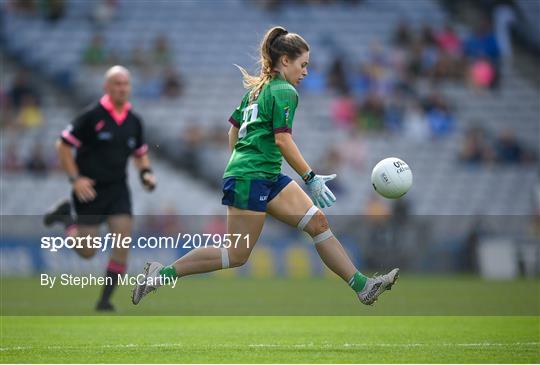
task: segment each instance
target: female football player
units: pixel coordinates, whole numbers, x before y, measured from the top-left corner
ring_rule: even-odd
[[[229,145],[232,153],[224,174],[222,203],[227,206],[227,224],[228,234],[241,236],[240,244],[217,247],[203,247],[192,250],[169,266],[164,266],[156,262],[148,262],[144,268],[145,284],[137,285],[133,291],[132,300],[135,305],[146,295],[173,278],[241,266],[247,261],[263,227],[266,214],[306,232],[312,237],[315,248],[326,266],[348,283],[363,304],[372,305],[381,293],[391,288],[398,276],[399,269],[395,269],[385,275],[369,278],[358,271],[333,233],[321,208],[329,207],[337,200],[326,185],[327,181],[334,179],[336,175],[325,176],[317,175],[306,162],[294,141],[292,135],[293,120],[298,103],[298,94],[295,88],[307,74],[307,67],[309,63],[309,45],[301,36],[278,26],[268,30],[260,46],[260,76],[249,75],[247,71],[239,67],[248,91],[230,118]],[[288,176],[281,173],[282,158],[303,178],[309,196]]]

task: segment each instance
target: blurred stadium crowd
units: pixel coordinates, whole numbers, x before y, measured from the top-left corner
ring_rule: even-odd
[[[419,247],[417,241],[439,242],[452,231],[460,254],[470,251],[471,222],[465,219],[460,226],[454,221],[428,239],[425,226],[434,227],[432,216],[524,216],[503,233],[522,239],[539,234],[538,159],[540,109],[539,104],[538,66],[526,67],[540,52],[539,15],[538,1],[411,1],[345,0],[325,1],[233,0],[224,2],[83,0],[8,0],[2,2],[2,55],[6,60],[0,91],[2,110],[2,214],[39,214],[69,187],[58,169],[52,146],[57,135],[81,107],[100,95],[103,70],[114,64],[124,64],[132,70],[134,106],[144,116],[152,156],[169,162],[156,171],[170,181],[152,198],[137,195],[144,202],[135,206],[137,214],[219,214],[220,178],[227,160],[227,119],[244,92],[234,63],[253,68],[257,40],[269,25],[281,24],[305,37],[312,47],[309,74],[299,89],[300,103],[293,134],[310,163],[321,173],[339,173],[332,188],[338,194],[338,204],[327,212],[340,218],[345,228],[362,214],[373,255],[405,235],[410,242],[400,249],[405,257]],[[392,204],[377,197],[369,184],[370,169],[381,157],[399,155],[412,167],[416,183],[407,198]],[[17,188],[23,180],[39,178],[55,182],[43,185],[41,196],[27,202],[28,193]],[[198,193],[178,194],[184,184]],[[402,225],[409,235],[394,231]]]

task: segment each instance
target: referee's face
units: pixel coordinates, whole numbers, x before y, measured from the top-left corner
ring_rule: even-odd
[[[127,102],[129,98],[131,89],[130,80],[129,75],[125,73],[116,73],[107,80],[105,87],[106,92],[110,97],[115,105],[121,105]]]

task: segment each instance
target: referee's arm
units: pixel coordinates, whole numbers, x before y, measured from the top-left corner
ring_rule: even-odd
[[[56,148],[61,166],[68,176],[73,186],[73,189],[78,199],[83,202],[88,202],[94,200],[96,196],[96,193],[93,187],[95,182],[92,179],[79,175],[79,171],[73,156],[72,146],[59,139],[56,144]]]
[[[155,188],[157,182],[151,168],[150,160],[147,153],[140,155],[134,155],[133,157],[135,165],[139,171],[141,182],[146,190],[151,191]]]

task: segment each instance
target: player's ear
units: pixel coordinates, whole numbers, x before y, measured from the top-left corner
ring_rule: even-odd
[[[287,55],[284,55],[280,57],[280,62],[282,66],[287,67],[289,66],[289,64],[291,61]]]

